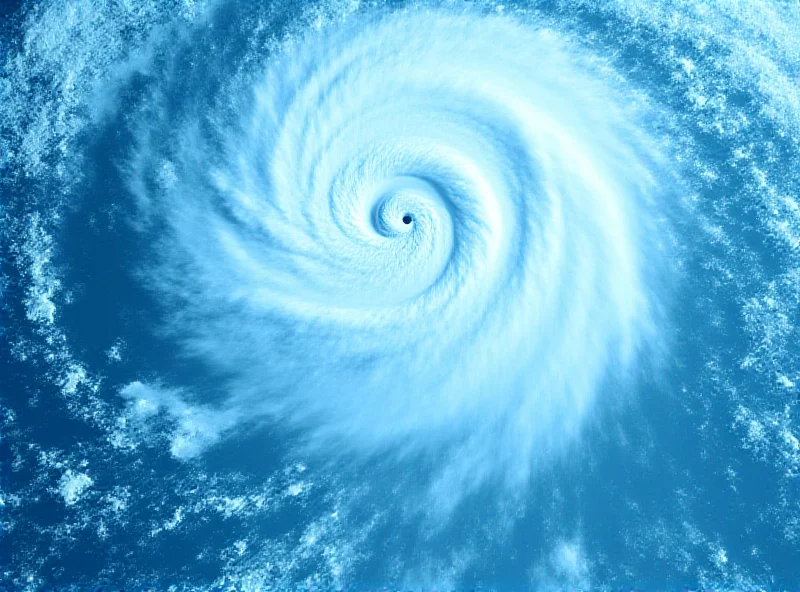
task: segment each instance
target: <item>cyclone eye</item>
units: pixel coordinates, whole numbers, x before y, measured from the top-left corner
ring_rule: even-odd
[[[403,223],[407,225],[410,224],[413,220],[413,219],[409,214],[405,214],[402,219]]]

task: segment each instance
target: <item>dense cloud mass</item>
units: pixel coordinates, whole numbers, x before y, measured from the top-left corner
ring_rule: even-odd
[[[187,117],[163,137],[175,114],[163,111],[141,128],[130,182],[147,218],[159,227],[159,258],[142,269],[159,296],[182,311],[172,330],[191,351],[229,376],[218,384],[225,400],[206,425],[209,439],[261,415],[298,430],[307,444],[325,454],[404,454],[459,443],[444,465],[452,488],[473,488],[489,473],[512,479],[527,478],[535,455],[575,433],[598,393],[606,370],[622,374],[653,327],[651,283],[661,255],[655,242],[654,199],[672,189],[670,174],[657,168],[655,148],[634,124],[635,109],[622,112],[622,90],[600,78],[599,65],[571,52],[553,32],[500,17],[417,9],[329,26],[324,36],[315,31],[276,52],[265,71],[223,90],[223,107],[204,107],[202,117]]]
[[[0,87],[0,177],[2,228],[2,495],[10,584],[30,591],[63,584],[257,590],[361,587],[579,589],[621,585],[743,588],[795,586],[800,530],[797,319],[800,302],[800,54],[800,9],[788,3],[677,2],[381,3],[130,2],[110,5],[64,0],[10,7],[2,30],[4,78]]]

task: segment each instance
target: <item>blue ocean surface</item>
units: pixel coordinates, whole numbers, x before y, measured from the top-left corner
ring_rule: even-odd
[[[308,1],[196,0],[3,0],[0,17],[0,590],[295,590],[800,590],[800,3],[761,0]]]

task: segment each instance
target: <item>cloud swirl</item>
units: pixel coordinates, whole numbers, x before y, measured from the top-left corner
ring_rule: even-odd
[[[505,17],[450,13],[444,10],[414,10],[372,17],[368,25],[340,23],[281,46],[260,75],[232,85],[212,116],[184,118],[167,153],[135,169],[132,183],[148,216],[163,221],[168,229],[163,258],[150,271],[166,299],[178,298],[184,312],[176,322],[185,345],[228,377],[225,400],[205,430],[211,441],[238,423],[269,419],[300,433],[306,448],[366,456],[449,449],[446,474],[460,482],[492,476],[513,480],[527,477],[538,456],[574,436],[609,376],[621,378],[643,344],[653,336],[655,249],[646,232],[655,196],[668,189],[654,147],[635,121],[641,110],[603,65],[584,58],[551,30]],[[158,181],[145,190],[144,170]]]

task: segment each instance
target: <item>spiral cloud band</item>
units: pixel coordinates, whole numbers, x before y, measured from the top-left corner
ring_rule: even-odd
[[[483,476],[524,480],[538,455],[573,436],[609,377],[624,378],[626,365],[653,332],[651,290],[655,256],[644,232],[658,186],[655,182],[657,155],[635,123],[633,101],[598,73],[603,65],[579,57],[553,32],[503,17],[416,10],[372,19],[369,26],[333,25],[281,47],[261,76],[229,91],[234,110],[220,109],[206,121],[181,124],[173,150],[155,163],[158,192],[143,192],[142,165],[132,179],[146,212],[167,222],[169,252],[152,273],[166,298],[179,298],[185,314],[176,322],[188,349],[228,376],[225,400],[200,431],[211,442],[238,423],[270,419],[300,434],[308,450],[336,450],[366,457],[390,451],[403,454],[454,446],[445,474],[457,481],[479,482]],[[189,446],[178,453],[192,455],[203,448]]]

